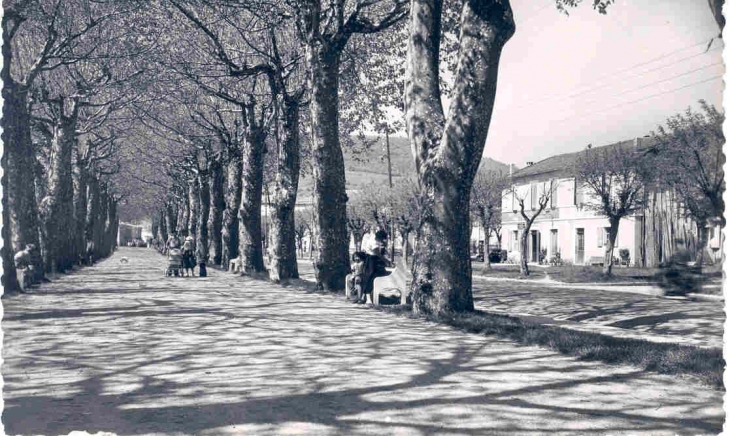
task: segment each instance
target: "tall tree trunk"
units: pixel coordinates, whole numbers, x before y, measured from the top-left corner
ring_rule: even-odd
[[[187,227],[188,231],[188,235],[197,240],[199,215],[201,211],[200,206],[200,185],[197,177],[188,183],[188,191],[189,211]]]
[[[613,258],[613,254],[618,231],[619,228],[620,218],[609,218],[610,228],[608,238],[608,242],[605,248],[603,271],[603,274],[608,275],[612,274]]]
[[[76,104],[72,101],[72,115],[66,117],[64,103],[62,100],[59,106],[62,113],[54,129],[52,143],[52,155],[51,166],[48,183],[48,228],[50,244],[54,265],[54,269],[58,271],[65,271],[73,265],[73,231],[69,231],[69,225],[75,229],[74,217],[73,162],[73,152],[76,139],[75,133],[76,123]]]
[[[299,277],[296,254],[295,217],[295,207],[297,195],[300,166],[299,139],[299,104],[298,99],[292,100],[285,97],[284,137],[279,151],[278,149],[277,169],[272,206],[272,225],[270,230],[271,240],[269,255],[271,262],[269,270],[270,278],[274,282],[286,279]]]
[[[238,257],[239,212],[241,202],[242,190],[242,158],[239,149],[230,156],[227,166],[226,183],[226,207],[223,213],[222,241],[223,245],[222,262],[224,268],[228,268],[230,260],[234,259]]]
[[[2,158],[3,172],[3,284],[7,290],[15,290],[19,289],[13,258],[15,253],[24,249],[29,244],[33,244],[39,249],[39,231],[38,212],[34,189],[34,184],[28,174],[28,169],[32,168],[34,157],[31,139],[30,120],[27,101],[28,88],[15,83],[10,76],[9,65],[4,62],[2,73],[3,84],[2,95],[4,100],[3,109],[3,125],[2,140],[4,145]],[[10,57],[7,52],[11,49],[7,40],[3,45],[3,57],[6,63]],[[36,271],[44,271],[41,257],[37,256],[35,264]],[[5,38],[7,29],[3,25],[3,35]]]
[[[225,180],[222,163],[218,160],[212,163],[211,172],[211,188],[210,192],[211,198],[211,224],[210,228],[211,232],[211,249],[213,253],[213,264],[220,265],[222,260],[223,246],[222,236],[223,214],[226,204],[225,199],[224,184]]]
[[[35,279],[39,282],[46,272],[50,272],[51,260],[51,253],[49,250],[48,230],[46,225],[47,221],[43,207],[43,200],[47,195],[47,177],[45,168],[37,158],[37,156],[34,156],[34,164],[33,168],[34,186],[36,203],[40,206],[38,211],[39,219],[39,253],[44,267],[44,271],[37,271]]]
[[[170,201],[165,206],[165,231],[163,243],[166,243],[168,237],[173,233],[177,232],[177,223],[178,211]]]
[[[101,247],[98,245],[97,236],[98,227],[97,222],[99,220],[100,210],[100,191],[98,179],[93,175],[89,177],[88,200],[86,220],[85,236],[87,244],[90,242],[94,244],[94,258],[98,259]]]
[[[108,256],[106,242],[104,235],[108,213],[109,203],[109,198],[105,183],[100,183],[99,206],[98,214],[95,221],[94,234],[94,244],[99,253],[98,258],[104,258]]]
[[[263,160],[265,149],[264,137],[262,132],[255,128],[251,127],[243,146],[242,155],[243,166],[242,177],[242,193],[239,214],[239,251],[243,273],[259,273],[264,271],[261,218],[263,180]]]
[[[520,271],[521,275],[526,277],[530,274],[528,266],[529,244],[529,229],[530,228],[526,227],[520,236]]]
[[[442,0],[411,0],[405,99],[407,129],[416,164],[420,186],[425,195],[422,220],[416,233],[417,241],[413,269],[413,293],[414,311],[418,313],[437,313],[473,310],[471,267],[469,256],[470,233],[469,206],[471,186],[482,155],[494,103],[498,66],[502,48],[515,31],[509,0],[463,2],[458,60],[448,121],[444,116],[439,85],[439,48],[442,6]]]
[[[188,229],[190,213],[190,203],[187,194],[184,199],[185,200],[180,201],[178,206],[178,210],[176,227],[178,236],[184,237],[188,235]]]
[[[316,210],[316,244],[318,248],[314,264],[317,287],[325,290],[334,291],[344,289],[346,276],[350,269],[346,207],[347,197],[346,192],[344,160],[339,141],[339,102],[338,97],[340,53],[338,49],[316,40],[307,44],[306,53],[310,75],[311,97],[310,108],[311,114],[314,192],[314,206]]]
[[[74,250],[75,260],[79,260],[83,259],[85,250],[85,232],[87,205],[87,193],[88,185],[86,167],[86,163],[82,161],[77,157],[74,166],[74,201],[73,199],[75,228],[74,239]]]
[[[706,224],[707,226],[707,221],[699,221],[696,223],[697,227],[697,234],[698,232],[697,245],[696,264],[701,270],[704,260],[705,262],[705,250],[706,252],[708,242]],[[685,244],[687,243],[685,240]]]
[[[110,197],[108,204],[107,210],[107,214],[106,225],[104,231],[105,244],[106,246],[108,256],[113,252],[115,246],[117,222],[117,203],[115,199]]]
[[[198,262],[208,263],[209,255],[209,251],[208,242],[209,238],[208,231],[208,222],[211,202],[209,176],[207,172],[202,172],[198,177],[198,191],[199,197],[198,201],[199,207],[196,238],[196,258]]]
[[[159,238],[164,245],[169,237],[168,232],[168,226],[169,214],[168,210],[171,206],[166,205],[164,209],[160,213],[159,234],[154,235]]]

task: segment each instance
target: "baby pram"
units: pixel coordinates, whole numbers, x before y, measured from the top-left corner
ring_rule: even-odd
[[[167,267],[165,270],[165,276],[182,276],[182,253],[180,249],[174,248],[170,248],[168,254],[168,260]]]

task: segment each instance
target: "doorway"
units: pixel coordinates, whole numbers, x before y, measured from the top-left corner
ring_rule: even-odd
[[[531,242],[530,253],[530,262],[539,262],[540,244],[540,233],[536,230],[532,230],[531,233],[530,244]]]
[[[576,231],[576,249],[575,264],[583,264],[585,260],[585,237],[583,228],[577,228]]]

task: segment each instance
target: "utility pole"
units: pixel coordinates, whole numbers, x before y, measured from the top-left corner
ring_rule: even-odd
[[[392,177],[392,169],[390,148],[389,137],[389,127],[386,122],[385,128],[386,144],[386,154],[388,166],[388,174],[389,186],[392,191],[393,186]],[[395,262],[395,220],[391,217],[390,235],[391,243],[391,258],[394,264]],[[391,210],[393,210],[393,206],[391,203]]]

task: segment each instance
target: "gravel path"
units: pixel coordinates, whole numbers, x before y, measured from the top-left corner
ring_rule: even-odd
[[[104,431],[127,435],[156,434],[193,435],[379,435],[590,434],[717,434],[723,429],[722,393],[695,384],[693,380],[646,373],[630,367],[579,361],[539,347],[523,347],[497,338],[459,332],[449,327],[398,317],[347,303],[341,297],[308,292],[312,285],[302,280],[285,288],[212,270],[209,278],[162,278],[163,257],[150,250],[121,248],[113,258],[67,276],[30,293],[4,299],[4,424],[6,434],[67,434],[73,430]],[[130,263],[120,264],[120,256],[128,256]]]

